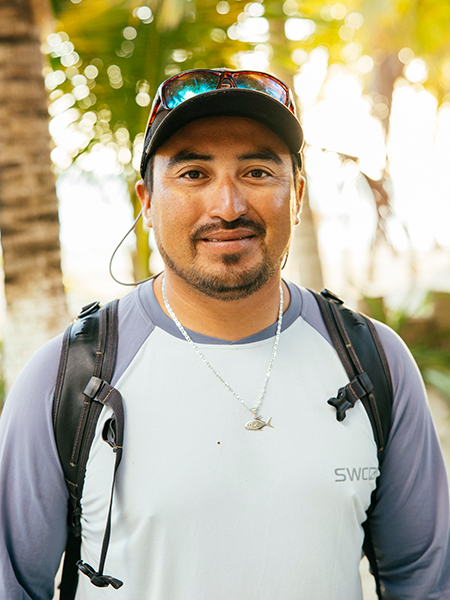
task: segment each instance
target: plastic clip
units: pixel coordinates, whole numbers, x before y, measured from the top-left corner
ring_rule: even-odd
[[[91,583],[97,587],[108,587],[110,584],[114,589],[118,589],[123,586],[123,582],[117,579],[110,576],[105,575],[101,575],[94,570],[89,564],[85,563],[80,559],[77,563],[77,568],[85,575],[90,579]]]
[[[373,389],[372,383],[367,373],[363,372],[355,377],[349,384],[339,389],[337,397],[330,398],[327,402],[330,405],[336,408],[336,417],[339,422],[341,422],[345,419],[347,410],[353,408],[356,402],[363,397],[371,393]]]
[[[344,301],[335,294],[326,288],[325,288],[321,290],[320,294],[324,297],[329,299],[340,305],[344,304]]]
[[[336,408],[336,417],[339,422],[341,422],[345,419],[347,410],[354,407],[354,403],[352,403],[349,399],[347,386],[339,389],[337,397],[331,398],[327,401],[328,404]]]
[[[101,303],[98,301],[89,304],[85,306],[83,306],[77,318],[81,319],[91,314],[92,314],[101,308]]]

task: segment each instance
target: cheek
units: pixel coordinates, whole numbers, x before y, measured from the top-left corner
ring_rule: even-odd
[[[294,209],[289,195],[278,199],[274,199],[270,205],[270,209],[268,213],[268,216],[273,227],[280,235],[285,232],[291,229],[293,225],[295,211]]]
[[[166,193],[163,198],[158,198],[152,205],[152,226],[154,230],[155,238],[160,240],[162,244],[169,243],[182,244],[184,240],[189,241],[189,236],[195,222],[195,218],[187,203],[183,203]]]
[[[283,203],[276,204],[270,213],[270,223],[266,221],[267,231],[267,235],[266,239],[268,248],[272,248],[275,253],[284,252],[291,239],[295,222],[295,213],[290,202],[285,199]]]

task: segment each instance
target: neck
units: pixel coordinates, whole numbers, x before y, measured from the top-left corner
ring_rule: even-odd
[[[233,341],[252,335],[268,327],[277,321],[279,308],[280,297],[279,288],[281,280],[281,272],[276,274],[259,290],[246,298],[234,301],[223,301],[208,297],[192,287],[170,271],[165,270],[167,300],[178,319],[184,327],[205,335],[222,339]],[[168,314],[164,304],[161,288],[163,273],[154,280],[154,289],[155,295],[163,311]],[[284,311],[288,308],[290,301],[290,295],[286,284],[282,283],[284,298]]]

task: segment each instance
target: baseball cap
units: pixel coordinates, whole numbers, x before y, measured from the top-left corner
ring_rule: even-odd
[[[180,128],[196,119],[212,116],[231,116],[251,118],[262,123],[274,131],[285,143],[301,164],[301,150],[303,143],[303,131],[297,116],[292,93],[284,83],[270,74],[256,71],[235,71],[222,69],[195,69],[178,74],[164,81],[159,87],[153,103],[146,131],[140,171],[143,178],[148,160],[153,153]]]

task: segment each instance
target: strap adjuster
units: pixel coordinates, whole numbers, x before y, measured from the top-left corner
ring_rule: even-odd
[[[88,398],[94,399],[99,393],[102,387],[105,382],[104,380],[98,377],[92,376],[90,379],[83,392]]]
[[[73,510],[70,516],[70,522],[69,524],[72,532],[75,537],[80,537],[81,533],[81,508],[79,503]]]

